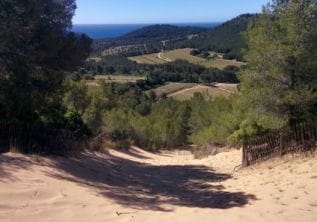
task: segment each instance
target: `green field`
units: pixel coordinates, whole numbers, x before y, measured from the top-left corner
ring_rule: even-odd
[[[217,59],[210,59],[210,60],[195,56],[190,55],[190,53],[192,49],[187,48],[183,49],[179,49],[170,51],[167,51],[161,54],[162,58],[158,58],[159,54],[158,53],[132,57],[129,57],[129,59],[138,63],[143,64],[161,64],[169,62],[163,59],[165,58],[169,60],[174,61],[179,59],[188,61],[189,62],[194,64],[198,64],[204,66],[207,68],[215,67],[213,68],[223,69],[229,66],[236,66],[241,67],[239,66],[246,64],[244,63],[233,60]]]

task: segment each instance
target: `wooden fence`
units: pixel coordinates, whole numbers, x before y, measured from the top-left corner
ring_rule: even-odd
[[[311,121],[309,122],[300,122],[276,131],[260,136],[253,138],[248,139],[244,142],[243,151],[242,165],[247,166],[269,159],[273,157],[282,156],[288,153],[294,153],[307,152],[314,151],[317,146],[317,121]]]
[[[56,129],[48,128],[44,126],[40,125],[33,125],[22,123],[12,123],[0,122],[0,152],[17,151],[25,153],[49,154],[62,155],[66,155],[76,149],[79,144],[77,138],[69,131],[60,129]]]

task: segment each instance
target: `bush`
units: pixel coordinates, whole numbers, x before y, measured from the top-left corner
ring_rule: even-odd
[[[82,139],[86,139],[93,135],[92,134],[90,130],[87,126],[83,121],[80,115],[76,112],[75,112],[69,111],[71,112],[66,113],[65,117],[66,119],[66,129],[67,129],[74,133],[75,136]]]

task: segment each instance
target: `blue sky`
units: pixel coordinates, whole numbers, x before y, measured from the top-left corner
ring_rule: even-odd
[[[77,0],[77,9],[76,14],[73,20],[74,24],[123,24],[146,23],[170,23],[193,22],[222,22],[244,13],[249,13],[260,12],[263,5],[267,3],[270,0]]]

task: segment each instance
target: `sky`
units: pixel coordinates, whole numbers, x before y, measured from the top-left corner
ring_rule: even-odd
[[[73,24],[129,24],[152,23],[167,23],[212,22],[223,22],[244,13],[251,13],[260,12],[263,5],[269,2],[269,0],[77,0],[77,7],[76,14],[73,20]]]

